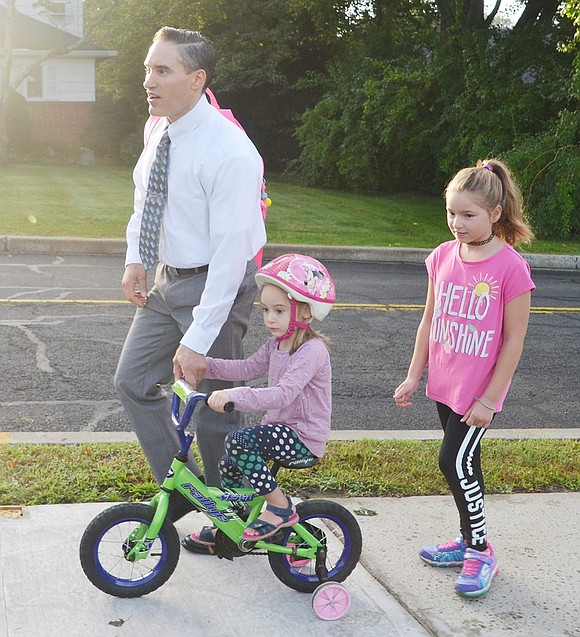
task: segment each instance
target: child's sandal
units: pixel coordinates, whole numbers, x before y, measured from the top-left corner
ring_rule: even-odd
[[[266,539],[274,535],[279,529],[294,526],[299,520],[299,516],[293,507],[291,500],[287,498],[288,504],[288,508],[283,508],[272,505],[267,505],[265,509],[281,519],[280,524],[273,524],[258,518],[248,525],[247,529],[243,533],[242,538],[247,541],[258,541]],[[257,533],[250,535],[246,533],[249,528]]]

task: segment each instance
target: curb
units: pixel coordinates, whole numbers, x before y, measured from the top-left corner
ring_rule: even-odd
[[[270,260],[282,254],[303,251],[307,248],[309,254],[318,260],[363,262],[394,263],[409,263],[422,264],[432,249],[427,249],[396,247],[378,247],[305,245],[267,243],[264,249],[264,258]],[[95,255],[124,255],[126,248],[125,239],[103,238],[49,237],[35,236],[13,236],[5,235],[0,237],[0,253],[88,254]],[[523,258],[529,263],[531,268],[538,269],[573,271],[580,271],[580,255],[559,255],[522,253]]]
[[[137,442],[137,436],[132,432],[0,432],[0,444],[55,444],[59,445],[74,444],[115,443],[128,443]],[[368,439],[380,441],[391,440],[417,440],[421,441],[436,440],[441,440],[442,432],[438,430],[332,430],[328,440],[335,441],[351,441]],[[521,440],[580,440],[580,428],[568,428],[566,429],[490,429],[486,434],[486,439]]]

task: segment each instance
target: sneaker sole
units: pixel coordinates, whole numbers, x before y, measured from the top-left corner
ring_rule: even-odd
[[[485,588],[479,591],[463,591],[456,589],[455,590],[457,594],[463,597],[471,598],[475,598],[480,597],[488,593],[491,588],[493,580],[499,573],[499,569],[497,565],[488,584]]]
[[[443,562],[431,560],[419,554],[420,559],[429,565],[438,568],[443,568],[452,567],[463,566],[464,561],[459,561]]]

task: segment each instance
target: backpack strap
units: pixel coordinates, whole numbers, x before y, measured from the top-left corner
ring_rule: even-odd
[[[219,104],[215,96],[212,91],[208,88],[206,88],[206,93],[209,99],[210,104],[220,112],[227,119],[233,123],[243,131],[246,132],[243,127],[235,117],[230,109],[222,109]]]
[[[230,109],[222,109],[219,104],[213,92],[207,87],[205,91],[211,105],[215,108],[227,119],[240,128],[243,132],[247,134],[243,127],[235,117]],[[263,220],[265,221],[268,208],[271,204],[271,201],[268,196],[266,190],[266,183],[264,179],[262,180],[261,191],[260,206]],[[262,250],[261,250],[255,258],[259,268],[261,266],[262,258]]]
[[[205,91],[211,105],[217,110],[226,118],[247,134],[243,127],[235,117],[230,109],[222,109],[219,104],[213,92],[207,87]],[[157,125],[162,118],[159,116],[150,115],[146,123],[144,129],[144,146],[148,145]],[[263,220],[265,221],[268,208],[271,204],[271,201],[268,197],[266,190],[266,183],[263,178],[261,188],[260,206]],[[255,257],[258,267],[261,267],[262,257],[262,248]]]

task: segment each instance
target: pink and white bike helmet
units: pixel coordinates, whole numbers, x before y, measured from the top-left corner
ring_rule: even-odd
[[[335,286],[325,266],[314,258],[299,254],[285,254],[274,259],[259,269],[255,276],[259,289],[269,283],[281,288],[286,291],[291,301],[291,318],[288,331],[280,340],[286,339],[292,335],[297,327],[306,329],[309,324],[296,321],[296,301],[307,303],[310,307],[313,318],[321,321],[327,316],[336,300]]]

